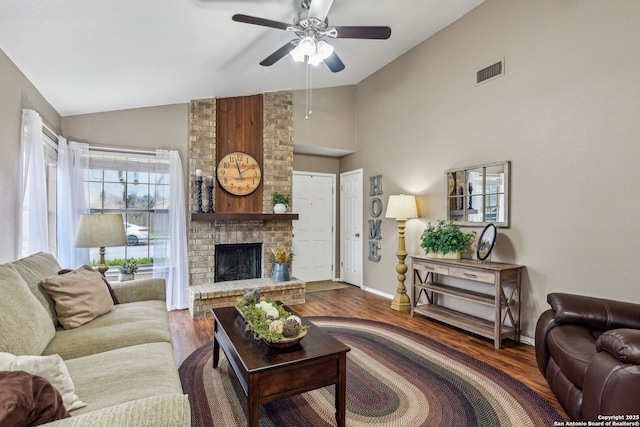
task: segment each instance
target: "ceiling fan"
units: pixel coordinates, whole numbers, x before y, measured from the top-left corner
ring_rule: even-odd
[[[280,48],[259,63],[264,66],[270,66],[290,53],[298,61],[316,65],[323,61],[333,73],[344,70],[345,65],[334,51],[332,46],[323,39],[328,38],[379,39],[389,39],[392,30],[387,26],[329,26],[327,16],[334,0],[302,0],[302,11],[297,14],[292,24],[240,14],[233,15],[233,21],[279,29],[294,33],[297,37]]]

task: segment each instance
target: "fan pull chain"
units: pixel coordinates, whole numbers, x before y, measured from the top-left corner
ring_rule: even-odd
[[[305,118],[307,121],[312,113],[311,105],[312,101],[312,66],[307,59],[306,86],[306,112]]]

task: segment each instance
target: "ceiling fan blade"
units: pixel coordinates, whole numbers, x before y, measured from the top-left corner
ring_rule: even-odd
[[[231,17],[233,21],[257,25],[284,30],[285,30],[291,25],[286,23],[262,18],[256,17],[240,14],[236,14]]]
[[[324,22],[332,5],[333,0],[312,0],[309,9],[308,18],[315,18],[322,22]]]
[[[337,34],[336,38],[344,38],[367,39],[388,39],[391,34],[391,28],[387,26],[337,26],[335,27],[331,27],[337,29]]]
[[[325,64],[326,64],[331,71],[335,73],[341,71],[345,69],[345,65],[334,51],[328,58],[324,59]]]
[[[266,66],[270,66],[272,65],[285,56],[295,48],[294,42],[289,42],[284,45],[262,61],[259,65]]]

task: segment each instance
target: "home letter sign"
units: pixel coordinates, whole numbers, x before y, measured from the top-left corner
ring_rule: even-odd
[[[369,229],[369,234],[368,238],[377,240],[379,241],[369,241],[369,252],[368,259],[375,262],[379,261],[381,257],[379,253],[381,246],[380,240],[382,239],[381,230],[381,220],[377,219],[368,219]],[[370,196],[377,196],[383,194],[382,185],[382,175],[377,175],[369,178],[370,180]],[[370,200],[369,207],[369,212],[372,217],[376,218],[380,216],[383,211],[383,202],[379,197],[375,197]]]
[[[381,246],[380,242],[370,241],[369,244],[369,254],[368,259],[372,261],[377,262],[379,261],[381,257],[379,253]]]

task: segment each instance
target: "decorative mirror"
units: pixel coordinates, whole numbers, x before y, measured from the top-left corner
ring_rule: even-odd
[[[495,243],[497,234],[497,230],[494,224],[490,223],[485,227],[480,236],[477,246],[477,260],[485,260],[490,254],[492,250]]]
[[[485,226],[490,223],[498,227],[509,227],[509,177],[510,161],[499,162],[467,167],[460,169],[452,169],[445,172],[445,209],[446,218],[459,225],[472,226]]]

